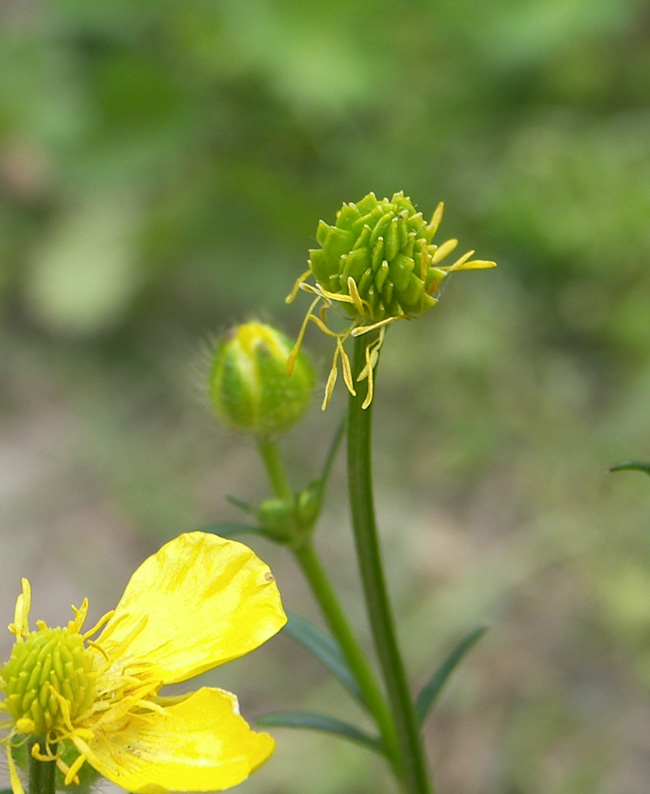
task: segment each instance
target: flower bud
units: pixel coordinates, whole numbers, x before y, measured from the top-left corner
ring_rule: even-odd
[[[315,522],[320,512],[323,493],[323,485],[321,481],[314,481],[305,489],[298,493],[297,498],[296,512],[298,520],[302,526],[311,527]]]
[[[258,513],[261,526],[272,536],[277,540],[284,541],[293,538],[296,532],[295,509],[293,504],[283,499],[275,498],[271,498],[261,503]]]
[[[255,322],[250,322],[231,329],[220,343],[213,359],[210,376],[210,397],[216,413],[228,426],[263,436],[286,432],[301,418],[311,399],[315,378],[313,369],[308,359],[302,353],[297,357],[291,376],[287,374],[287,361],[294,342],[271,326]]]

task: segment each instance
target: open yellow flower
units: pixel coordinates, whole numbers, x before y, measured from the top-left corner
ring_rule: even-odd
[[[168,791],[219,791],[238,784],[271,756],[275,741],[267,734],[253,732],[239,713],[236,696],[218,688],[205,688],[172,698],[158,695],[163,685],[182,682],[255,649],[279,631],[286,621],[275,580],[268,567],[245,545],[207,533],[195,532],[179,536],[146,560],[133,574],[115,610],[105,615],[91,631],[81,631],[89,608],[86,599],[66,627],[50,628],[41,620],[33,632],[28,625],[31,595],[29,582],[23,578],[23,591],[17,600],[14,623],[8,628],[17,637],[10,660],[2,667],[0,686],[6,696],[0,707],[7,717],[3,724],[10,733],[5,737],[13,794],[24,794],[11,753],[11,746],[23,741],[29,742],[33,758],[57,761],[67,783],[78,782],[78,771],[86,761],[102,775],[128,791],[157,794]],[[59,757],[62,748],[72,745],[79,754],[70,766]]]

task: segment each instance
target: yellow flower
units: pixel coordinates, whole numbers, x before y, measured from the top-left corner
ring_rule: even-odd
[[[86,761],[111,781],[129,791],[156,794],[171,791],[219,791],[238,784],[272,755],[274,741],[268,734],[253,732],[239,713],[236,696],[217,688],[202,688],[188,694],[166,697],[158,693],[164,685],[182,682],[255,649],[279,631],[286,621],[275,580],[268,567],[245,545],[207,533],[195,532],[179,536],[146,560],[133,574],[117,607],[89,631],[81,631],[89,608],[86,599],[66,627],[50,628],[41,620],[32,632],[28,624],[31,596],[29,582],[23,578],[23,591],[17,600],[14,623],[8,628],[17,637],[10,660],[2,667],[0,687],[6,696],[0,707],[8,717],[3,723],[13,793],[24,794],[11,753],[11,746],[28,741],[33,758],[55,761],[65,775],[65,783],[79,782],[77,773]],[[60,756],[60,750],[72,745],[79,754],[69,767]]]
[[[457,246],[458,241],[452,238],[439,245],[432,243],[443,216],[443,204],[439,202],[428,224],[405,194],[400,192],[379,201],[372,192],[356,203],[344,204],[337,214],[334,226],[320,220],[316,237],[321,248],[310,251],[309,269],[299,277],[286,302],[292,302],[300,289],[316,296],[309,308],[288,363],[288,373],[292,370],[308,323],[313,322],[326,334],[334,338],[336,346],[322,407],[326,408],[334,388],[340,358],[344,382],[351,395],[356,395],[351,365],[343,344],[350,338],[371,333],[365,349],[365,365],[357,376],[356,381],[367,380],[367,393],[361,408],[367,408],[373,399],[373,374],[388,325],[400,319],[414,319],[437,304],[439,287],[448,274],[462,270],[493,268],[496,262],[472,258],[475,251],[468,251],[449,265],[440,264]],[[338,305],[348,321],[348,326],[338,333],[329,327],[327,312]],[[306,281],[313,276],[314,284]]]

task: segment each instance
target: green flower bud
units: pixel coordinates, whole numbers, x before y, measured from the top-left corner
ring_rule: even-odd
[[[298,493],[296,511],[299,522],[303,526],[311,527],[317,519],[320,511],[323,493],[321,481],[314,481],[305,489]]]
[[[268,531],[275,539],[285,541],[294,537],[296,531],[295,508],[293,504],[283,499],[274,498],[263,501],[258,512],[260,523],[264,529]]]
[[[212,364],[210,376],[210,397],[216,413],[228,426],[263,436],[284,432],[292,427],[304,413],[311,399],[315,378],[313,368],[304,354],[297,355],[292,376],[287,375],[287,361],[293,344],[289,338],[271,326],[252,321],[230,330],[218,346]]]
[[[457,247],[457,240],[449,240],[438,246],[432,241],[442,219],[443,204],[439,203],[429,223],[401,191],[391,198],[378,200],[372,192],[358,202],[343,205],[333,225],[320,221],[316,236],[321,249],[310,250],[309,269],[298,280],[287,302],[292,302],[300,288],[316,296],[308,312],[289,362],[289,370],[298,353],[308,322],[312,321],[323,331],[337,340],[333,363],[326,387],[323,409],[327,405],[334,387],[340,356],[345,384],[352,395],[356,394],[349,360],[343,345],[348,338],[375,331],[366,348],[366,364],[356,381],[367,379],[369,388],[362,407],[367,408],[373,397],[373,374],[387,326],[395,320],[417,318],[438,303],[437,294],[442,281],[451,271],[494,267],[496,262],[472,259],[474,251],[467,252],[451,265],[440,265],[441,261]],[[344,331],[337,333],[328,328],[326,313],[339,304],[351,322]],[[314,284],[306,282],[312,275],[315,280]]]

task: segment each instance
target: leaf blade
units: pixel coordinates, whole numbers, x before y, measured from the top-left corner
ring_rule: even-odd
[[[267,531],[262,528],[250,525],[241,524],[233,522],[221,522],[216,524],[201,527],[199,531],[218,535],[227,538],[234,538],[241,535],[248,534],[252,534],[268,536]]]
[[[348,723],[331,716],[308,712],[289,711],[273,713],[265,715],[256,720],[257,724],[263,727],[277,727],[314,730],[332,734],[383,755],[384,751],[379,739]]]
[[[357,701],[366,706],[365,701],[354,676],[344,657],[339,645],[334,639],[308,620],[288,611],[288,622],[284,630],[297,642],[312,653],[339,681],[342,685]]]
[[[433,705],[451,674],[462,659],[487,630],[487,626],[479,625],[471,631],[456,645],[420,691],[414,705],[417,718],[420,724],[424,722]]]
[[[623,463],[612,466],[609,470],[610,472],[614,472],[626,470],[632,470],[644,472],[650,475],[650,463],[645,462],[633,461]]]

